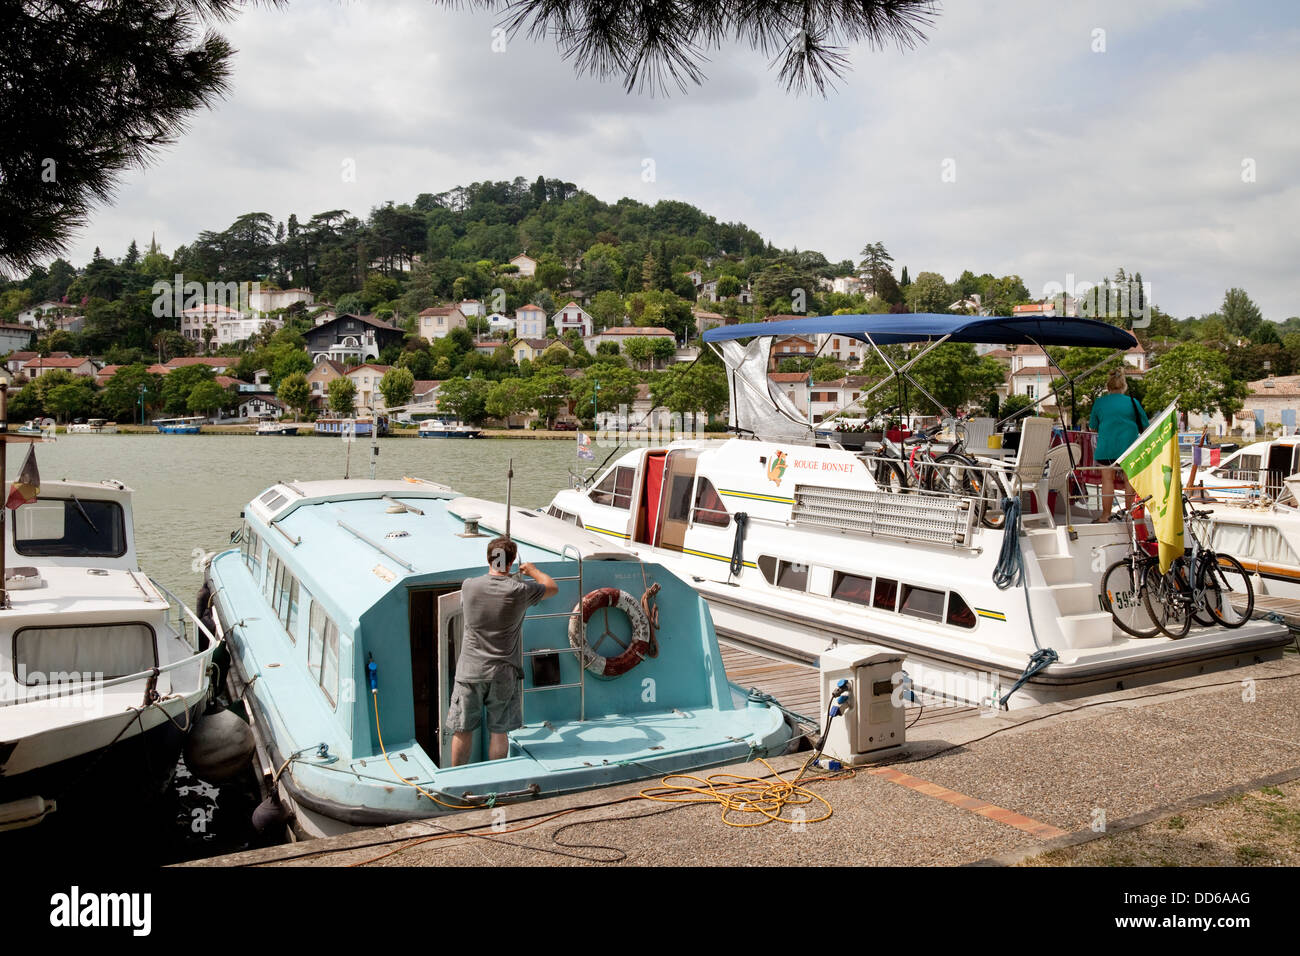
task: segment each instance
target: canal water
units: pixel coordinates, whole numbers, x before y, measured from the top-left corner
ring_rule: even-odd
[[[74,434],[35,446],[41,479],[120,480],[134,491],[134,524],[140,567],[192,607],[202,582],[201,565],[205,553],[228,549],[230,533],[241,525],[240,512],[249,501],[276,481],[369,477],[371,442],[367,437],[346,445],[340,438],[307,435],[291,438],[220,434],[191,436]],[[137,863],[166,863],[236,851],[262,842],[248,823],[259,798],[254,779],[216,789],[191,776],[181,762],[172,789],[158,806],[140,809],[133,819],[58,819],[57,813],[35,828],[0,834],[0,850],[74,853],[89,860],[106,859],[126,849]],[[476,497],[505,501],[507,465],[514,460],[513,502],[526,507],[544,506],[569,480],[569,469],[579,472],[593,463],[577,460],[575,441],[516,439],[445,440],[389,437],[378,439],[376,478],[417,477],[439,482]],[[4,493],[22,466],[27,447],[9,446]]]

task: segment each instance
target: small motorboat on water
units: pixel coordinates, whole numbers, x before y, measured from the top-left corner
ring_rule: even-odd
[[[55,419],[49,418],[37,419],[27,421],[23,425],[16,429],[17,434],[30,436],[47,434],[52,432],[56,427]]]
[[[258,423],[254,428],[254,434],[258,436],[295,436],[299,434],[300,422],[280,422],[271,420]]]
[[[161,791],[171,778],[184,741],[208,701],[211,681],[209,667],[217,642],[189,608],[137,568],[130,489],[118,482],[43,481],[38,498],[9,513],[4,544],[5,591],[0,593],[0,831],[35,825],[53,811],[102,813],[104,805],[119,799],[130,803]]]
[[[440,419],[427,419],[419,424],[418,434],[419,438],[479,438],[482,430],[460,422],[450,423]]]
[[[108,422],[103,419],[93,418],[83,422],[76,422],[68,426],[67,430],[69,434],[91,433],[96,434],[115,434],[118,430],[116,422]]]
[[[580,529],[533,511],[514,508],[512,534],[520,555],[554,577],[561,591],[530,610],[523,625],[523,727],[510,733],[507,757],[488,760],[486,735],[476,732],[471,763],[452,767],[446,719],[462,635],[461,585],[466,579],[486,573],[486,544],[507,525],[507,506],[460,495],[441,484],[410,480],[280,481],[246,506],[237,549],[217,554],[207,566],[205,587],[230,650],[229,693],[247,704],[264,770],[299,835],[317,836],[678,773],[785,752],[794,737],[791,721],[771,699],[728,683],[708,610],[693,590],[657,564],[645,563]]]
[[[185,417],[166,419],[155,419],[153,423],[159,433],[173,435],[191,435],[200,434],[202,423],[207,420],[202,416]]]

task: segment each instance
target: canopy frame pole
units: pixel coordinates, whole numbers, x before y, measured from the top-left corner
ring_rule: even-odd
[[[874,393],[900,376],[913,384],[942,410],[947,411],[946,407],[936,400],[910,376],[906,374],[908,370],[935,348],[944,343],[951,337],[951,333],[946,334],[928,346],[904,364],[896,367],[883,352],[880,346],[876,344],[869,334],[864,332],[862,340],[867,342],[891,370],[893,374],[884,378],[854,400],[828,417],[818,424],[822,426],[840,416],[852,408],[864,402]]]

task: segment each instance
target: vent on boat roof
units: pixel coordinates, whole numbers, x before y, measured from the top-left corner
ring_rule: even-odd
[[[262,496],[260,500],[270,511],[276,511],[287,501],[286,497],[274,490]]]

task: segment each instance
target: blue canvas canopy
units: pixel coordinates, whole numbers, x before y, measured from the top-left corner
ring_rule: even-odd
[[[868,338],[877,345],[932,341],[946,337],[948,342],[995,344],[1026,344],[1101,347],[1129,349],[1138,343],[1130,331],[1092,319],[1064,317],[1023,317],[967,316],[926,313],[876,315],[870,314],[822,316],[799,319],[720,326],[706,330],[702,338],[707,342],[718,342],[758,336],[836,334],[866,342]]]

